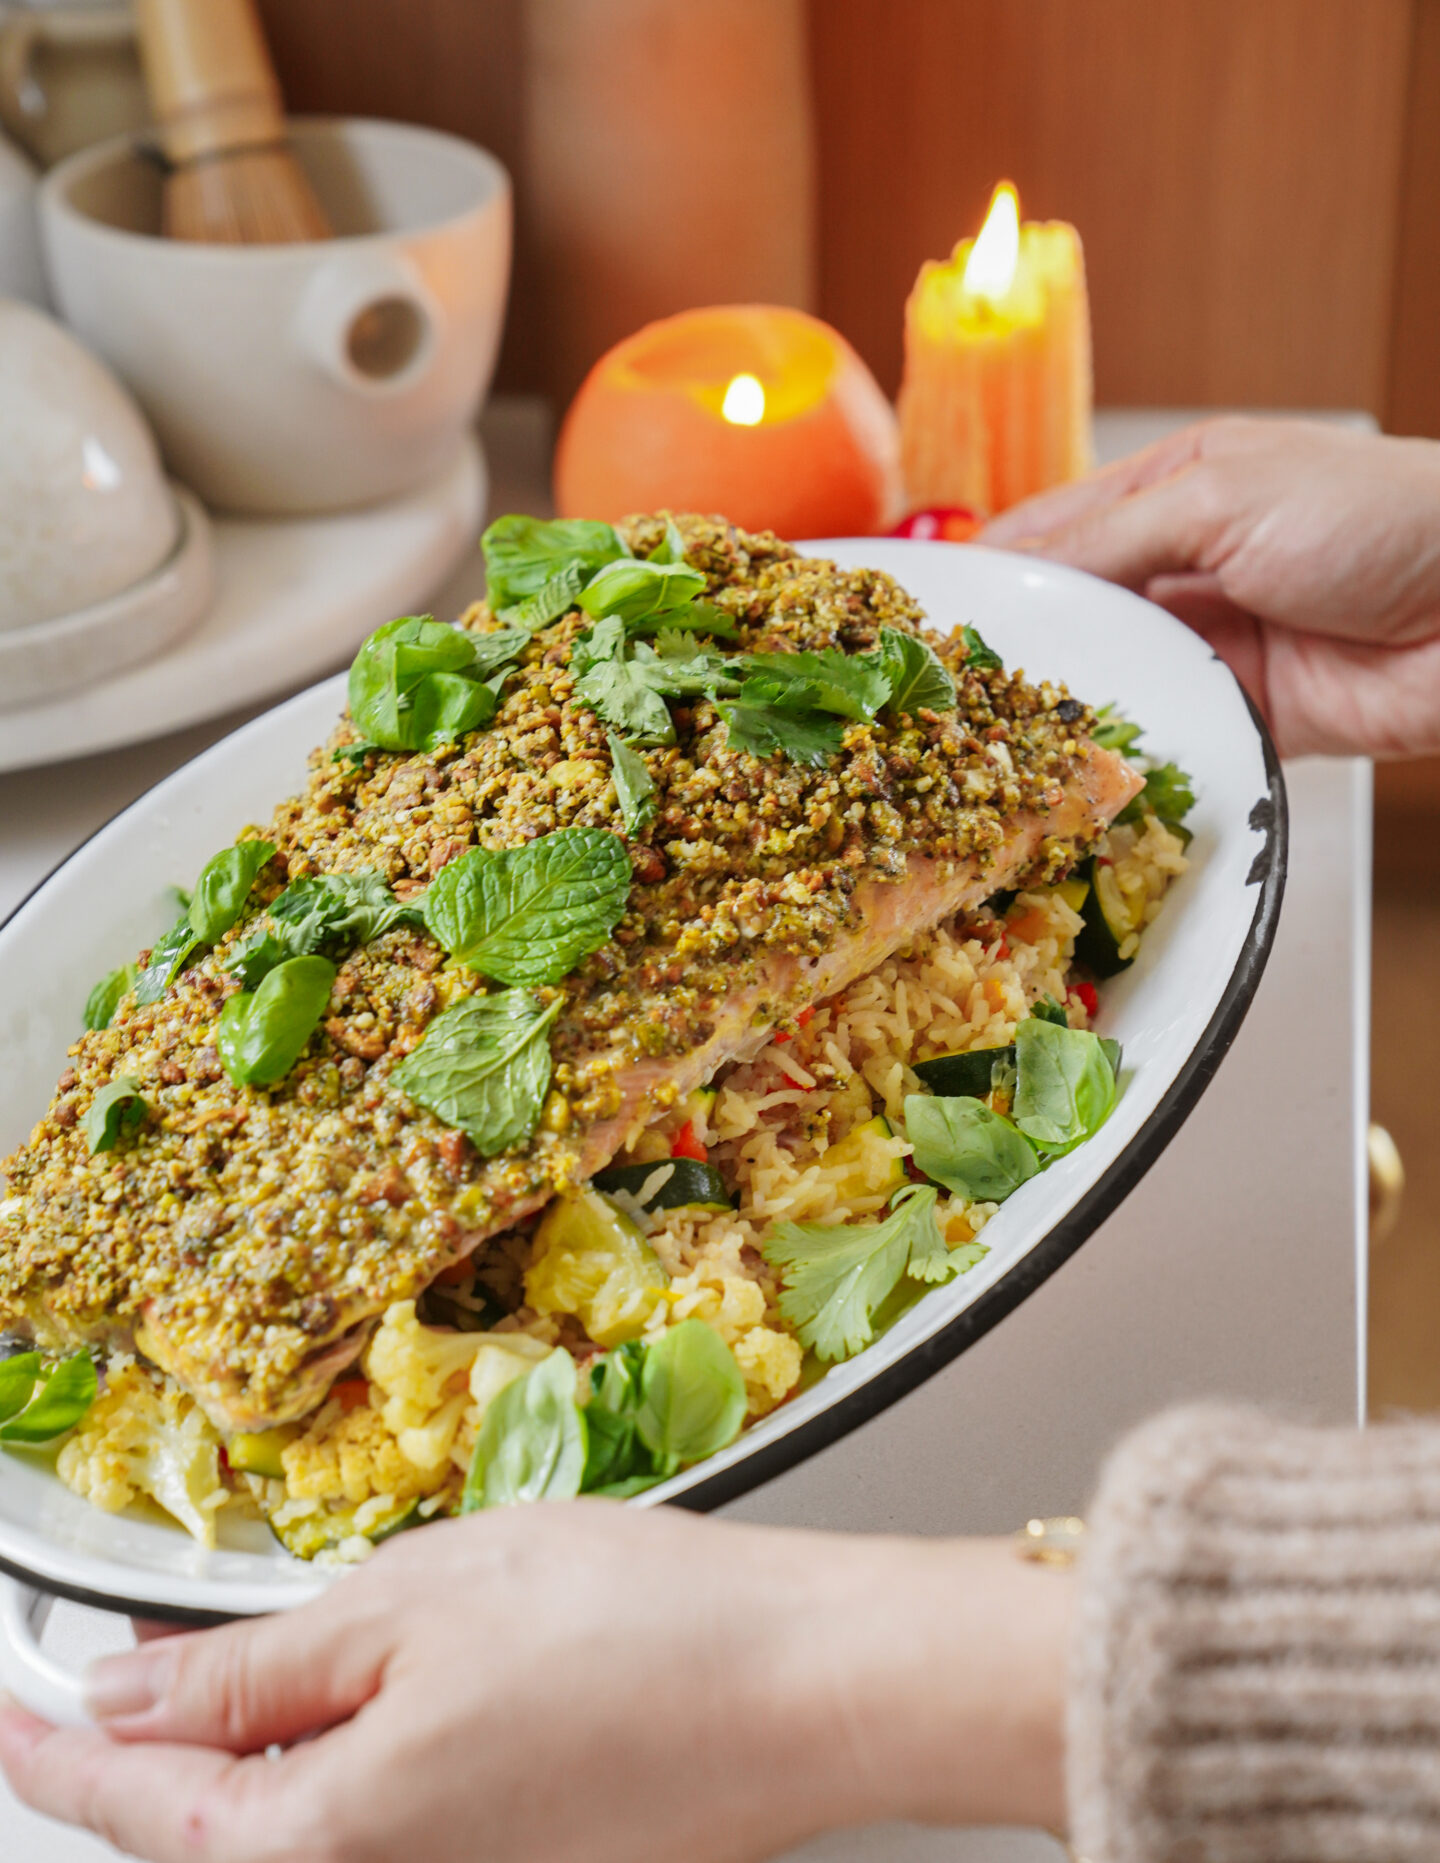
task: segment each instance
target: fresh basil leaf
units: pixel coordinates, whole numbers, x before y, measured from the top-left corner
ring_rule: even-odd
[[[686,608],[707,586],[704,573],[680,563],[670,564],[631,558],[609,562],[597,572],[577,598],[579,606],[596,619],[616,615],[626,624],[657,623],[673,611]]]
[[[221,1063],[235,1085],[269,1085],[283,1078],[299,1058],[326,1009],[337,967],[323,956],[308,955],[290,958],[270,970],[253,993],[241,991],[227,999],[217,1027],[216,1046]]]
[[[1125,806],[1116,819],[1122,823],[1140,820],[1146,814],[1153,814],[1166,821],[1179,822],[1193,809],[1196,799],[1192,786],[1193,779],[1172,762],[1150,769],[1145,775],[1145,789]]]
[[[884,709],[895,714],[915,714],[924,709],[939,711],[953,710],[958,702],[953,678],[934,651],[923,640],[886,626],[881,631],[881,644],[876,658],[889,683],[889,693]]]
[[[1002,1202],[1042,1168],[1034,1146],[1016,1126],[978,1099],[967,1097],[946,1098],[913,1094],[905,1099],[904,1118],[917,1169],[953,1193],[973,1201]]]
[[[1123,1057],[1123,1047],[1115,1038],[1100,1037],[1100,1045],[1107,1059],[1110,1063],[1112,1071],[1118,1083]]]
[[[21,1412],[29,1401],[37,1383],[41,1377],[41,1359],[38,1351],[26,1351],[0,1362],[0,1424]]]
[[[841,751],[845,727],[837,717],[818,712],[793,712],[770,706],[742,701],[735,703],[720,702],[717,707],[727,727],[730,743],[736,749],[762,760],[780,750],[794,763],[816,769],[824,769],[830,759]]]
[[[502,664],[517,657],[529,638],[523,629],[508,629],[487,636],[438,623],[431,617],[404,616],[381,626],[365,640],[350,667],[348,697],[352,721],[371,744],[392,751],[436,750],[490,721],[498,705],[497,690],[487,679]]]
[[[967,667],[971,670],[998,669],[1003,666],[1002,658],[991,649],[972,625],[966,625],[962,631],[962,639],[967,650]]]
[[[507,609],[538,593],[553,576],[574,563],[587,577],[611,561],[630,554],[616,531],[608,524],[583,520],[543,520],[521,515],[507,515],[494,521],[480,539],[487,572],[487,598],[493,611]]]
[[[571,562],[548,578],[538,590],[513,607],[499,611],[499,616],[506,624],[506,631],[520,630],[527,638],[555,621],[576,605],[577,598],[587,579],[587,572],[578,562]]]
[[[123,997],[134,987],[139,973],[134,964],[126,964],[110,972],[95,985],[87,998],[83,1014],[83,1025],[88,1030],[96,1031],[108,1028]]]
[[[612,773],[625,832],[633,837],[654,820],[656,812],[655,785],[642,758],[614,732],[608,732],[607,743],[612,759]]]
[[[422,908],[426,926],[448,952],[476,972],[510,985],[555,984],[606,941],[624,913],[632,878],[629,858],[619,837],[603,829],[569,828],[552,832],[520,848],[499,851],[473,850],[448,863],[427,889]]]
[[[523,1377],[509,1384],[491,1404],[482,1423],[462,1495],[461,1514],[468,1514],[483,1508],[571,1498],[579,1494],[586,1464],[587,1425],[576,1399],[576,1368],[569,1353],[558,1347]]]
[[[226,967],[249,990],[254,990],[271,970],[288,959],[318,953],[338,961],[354,947],[370,943],[399,924],[423,922],[418,905],[396,900],[380,872],[368,868],[354,873],[334,873],[309,877],[290,884],[268,908],[269,925],[258,928],[230,954]]]
[[[239,919],[256,877],[277,850],[269,840],[257,839],[235,844],[211,858],[202,869],[187,910],[187,917],[197,939],[207,944],[215,944]]]
[[[672,517],[667,514],[664,538],[647,560],[654,564],[675,565],[685,564],[686,556],[683,540]]]
[[[648,1475],[638,1475],[581,1490],[598,1498],[606,1498],[618,1500],[627,1500],[657,1485],[666,1478],[663,1474],[656,1473]]]
[[[140,972],[135,985],[136,1004],[142,1006],[159,1001],[192,954],[199,949],[202,941],[195,933],[190,923],[187,912],[152,948],[148,962]]]
[[[843,1359],[862,1349],[873,1338],[875,1313],[907,1272],[919,1280],[946,1279],[955,1269],[935,1220],[936,1192],[928,1186],[908,1186],[892,1200],[891,1213],[884,1221],[859,1225],[776,1224],[760,1241],[765,1259],[781,1271],[785,1285],[779,1299],[780,1310],[796,1329],[802,1342],[824,1360]]]
[[[732,1442],[743,1426],[747,1402],[744,1381],[733,1354],[719,1334],[701,1320],[689,1318],[667,1331],[647,1347],[641,1377],[641,1402],[637,1416],[638,1435],[666,1474],[710,1455]]]
[[[1050,1022],[1061,1028],[1070,1027],[1068,1013],[1064,1006],[1047,994],[1031,1007],[1031,1016]]]
[[[641,1377],[647,1349],[640,1341],[628,1341],[595,1362],[590,1370],[591,1397],[585,1407],[587,1430],[587,1457],[581,1492],[615,1492],[617,1486],[639,1481],[648,1485],[660,1478],[650,1451],[640,1439],[636,1422],[641,1402]]]
[[[98,1377],[94,1363],[88,1352],[82,1351],[56,1365],[47,1375],[23,1410],[0,1425],[0,1441],[27,1444],[38,1444],[48,1442],[70,1430],[83,1418],[98,1394]]]
[[[547,1032],[563,1004],[559,997],[546,1008],[527,990],[511,989],[491,995],[469,997],[441,1012],[429,1025],[420,1044],[390,1075],[391,1083],[451,1127],[465,1131],[481,1157],[491,1157],[530,1138],[537,1125],[551,1075],[551,1058]]]
[[[1046,1021],[1031,1018],[1021,1022],[1016,1032],[1017,1081],[1013,1106],[1014,1121],[1019,1130],[1047,1153],[1056,1156],[1072,1149],[1100,1128],[1114,1107],[1117,1081],[1112,1063],[1099,1038],[1088,1031],[1062,1029]]]
[[[111,1150],[121,1138],[133,1135],[144,1121],[148,1110],[138,1082],[123,1075],[97,1092],[81,1122],[92,1155]]]
[[[891,675],[870,655],[851,655],[829,648],[816,651],[742,655],[736,664],[746,677],[741,696],[743,703],[770,705],[793,711],[817,710],[860,721],[873,721],[891,693]]]

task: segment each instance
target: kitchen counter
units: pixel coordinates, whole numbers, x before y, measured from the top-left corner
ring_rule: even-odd
[[[855,1434],[728,1510],[738,1517],[870,1530],[985,1532],[1010,1530],[1031,1514],[1081,1509],[1107,1444],[1137,1419],[1170,1402],[1214,1394],[1273,1403],[1337,1421],[1358,1416],[1364,1389],[1364,1136],[1368,1104],[1370,770],[1363,762],[1310,760],[1288,768],[1292,818],[1291,870],[1275,950],[1247,1021],[1211,1088],[1167,1152],[1121,1209],[1020,1309],[939,1376]],[[151,784],[242,720],[231,717],[131,750],[0,778],[0,919],[83,838]],[[832,1837],[802,1853],[821,1863],[1035,1863],[1061,1855],[1050,1840],[1016,1833],[889,1830]],[[500,402],[485,422],[495,510],[544,508],[543,425],[535,408]],[[0,1788],[0,1855],[40,1863],[97,1863],[113,1851],[26,1814]],[[74,1663],[126,1639],[122,1622],[61,1605],[48,1642]],[[1180,413],[1102,414],[1097,431],[1103,457],[1114,457],[1178,424]],[[436,613],[452,613],[480,587],[472,559],[435,596]]]

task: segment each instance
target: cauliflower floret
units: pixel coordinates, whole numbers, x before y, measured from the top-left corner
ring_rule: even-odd
[[[192,1397],[132,1362],[110,1367],[104,1389],[60,1453],[56,1469],[67,1486],[106,1511],[118,1512],[143,1495],[151,1498],[208,1548],[216,1544],[215,1515],[229,1497],[220,1477],[220,1437]]]
[[[441,1473],[452,1458],[460,1433],[477,1431],[487,1407],[505,1386],[526,1372],[550,1350],[545,1344],[522,1333],[452,1333],[426,1327],[418,1321],[413,1300],[394,1303],[387,1311],[366,1355],[365,1370],[380,1398],[379,1415],[404,1456],[418,1469]]]
[[[377,1411],[366,1406],[346,1411],[332,1400],[305,1433],[285,1447],[282,1453],[287,1495],[293,1499],[340,1500],[355,1506],[381,1496],[400,1502],[428,1495],[444,1484],[446,1470],[421,1469],[404,1452],[400,1442]]]
[[[669,1309],[663,1316],[663,1324],[647,1329],[647,1338],[656,1338],[663,1329],[695,1316],[713,1327],[731,1348],[745,1378],[750,1416],[764,1415],[790,1391],[800,1378],[804,1354],[797,1340],[766,1324],[766,1294],[759,1284],[742,1273],[726,1272],[714,1262],[702,1262],[688,1274],[673,1281]]]

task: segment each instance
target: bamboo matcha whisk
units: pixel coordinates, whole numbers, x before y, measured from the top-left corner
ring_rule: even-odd
[[[331,229],[307,179],[287,144],[281,94],[252,0],[137,0],[136,9],[147,87],[171,168],[164,189],[163,230],[168,237],[203,242],[267,244],[329,238]]]

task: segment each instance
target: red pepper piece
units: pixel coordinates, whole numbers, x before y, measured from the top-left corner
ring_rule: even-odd
[[[1087,1017],[1093,1019],[1098,1010],[1098,995],[1094,985],[1081,979],[1071,985],[1070,994],[1078,999],[1085,1010]]]
[[[708,1162],[708,1150],[695,1135],[693,1121],[687,1120],[677,1132],[672,1142],[671,1156],[677,1158],[686,1158],[703,1163]]]

